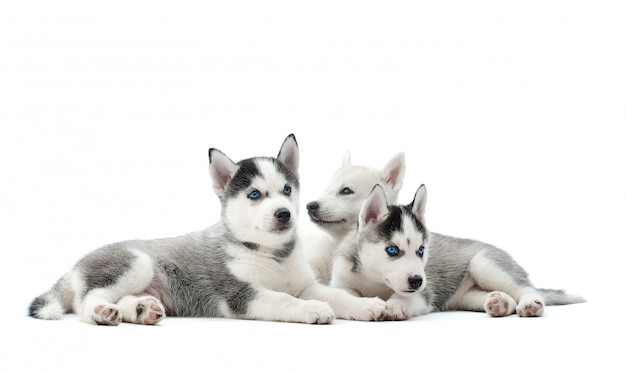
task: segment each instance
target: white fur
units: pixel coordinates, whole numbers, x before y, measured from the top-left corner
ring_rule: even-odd
[[[50,304],[44,308],[42,309],[41,316],[44,319],[54,320],[58,320],[62,318],[64,311],[63,306],[62,308],[61,304],[55,302]]]
[[[380,169],[352,164],[350,152],[346,154],[339,169],[335,172],[328,185],[324,194],[314,202],[319,205],[319,212],[314,215],[310,207],[311,203],[307,204],[310,219],[319,229],[310,229],[304,241],[304,248],[307,259],[320,282],[325,283],[330,282],[334,252],[339,243],[352,231],[356,225],[358,213],[363,203],[369,195],[373,187],[378,184],[382,187],[389,203],[395,203],[403,183],[405,172],[405,154],[401,152],[393,157]],[[341,192],[347,188],[352,192],[348,194]]]

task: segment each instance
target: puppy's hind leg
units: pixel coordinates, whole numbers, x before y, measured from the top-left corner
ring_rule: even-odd
[[[117,302],[117,306],[122,314],[122,321],[132,323],[150,325],[158,324],[165,317],[165,310],[163,304],[156,298],[150,295],[144,295],[138,296],[132,295],[128,295],[123,297]]]
[[[84,322],[100,325],[118,325],[122,319],[121,314],[117,306],[112,303],[111,297],[113,297],[111,291],[104,289],[96,289],[89,292],[80,303],[77,313]]]
[[[460,310],[484,312],[493,317],[498,317],[507,316],[513,313],[517,304],[513,298],[504,292],[496,291],[489,292],[479,287],[477,283],[470,273],[456,293],[449,301],[445,308],[447,310]]]
[[[523,317],[540,316],[544,307],[544,302],[539,292],[530,282],[524,269],[505,252],[494,247],[480,251],[471,261],[469,267],[469,273],[479,289],[490,292],[485,303],[485,310],[490,306],[506,306],[507,303],[516,307],[517,314]]]
[[[116,303],[126,296],[144,292],[153,279],[154,273],[152,259],[146,254],[137,250],[131,250],[119,247],[109,247],[94,252],[78,263],[72,278],[72,287],[76,293],[84,293],[84,295],[76,298],[74,308],[83,321],[94,324],[103,325],[118,325],[125,317],[122,310],[130,311],[127,300],[121,303],[123,309]],[[136,306],[127,317],[133,318],[132,313],[137,313]]]

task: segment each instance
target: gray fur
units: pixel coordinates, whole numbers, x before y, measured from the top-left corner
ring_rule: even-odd
[[[489,258],[493,259],[493,263],[500,266],[515,278],[519,285],[530,285],[526,272],[503,250],[476,240],[457,238],[430,232],[429,259],[425,268],[428,284],[424,291],[435,311],[445,310],[448,302],[456,292],[467,277],[470,261],[481,251],[486,251]]]
[[[358,226],[339,246],[336,251],[331,284],[364,296],[378,296],[388,301],[387,307],[391,319],[403,319],[433,311],[458,310],[486,311],[493,316],[505,316],[517,309],[519,316],[537,316],[541,314],[544,305],[559,305],[585,302],[582,297],[569,294],[562,290],[538,289],[533,286],[526,271],[505,251],[494,246],[474,240],[457,238],[427,231],[421,220],[416,223],[412,220],[423,218],[423,208],[425,204],[425,188],[420,199],[421,207],[413,208],[414,203],[406,206],[380,206],[381,188],[376,186],[362,207]],[[409,236],[421,235],[425,255],[416,259],[404,256],[419,247],[419,243],[411,244]],[[420,270],[426,276],[425,285],[414,287],[419,290],[408,296],[406,284],[413,278],[421,283]],[[398,245],[404,241],[408,242],[395,254],[389,257],[381,254],[389,244]],[[413,202],[418,200],[419,189]],[[401,261],[400,267],[394,263]]]
[[[219,309],[220,302],[225,301],[232,312],[239,315],[246,314],[246,305],[255,295],[255,291],[250,284],[239,280],[225,267],[230,258],[222,249],[224,244],[240,245],[244,249],[249,249],[241,242],[236,241],[223,223],[219,223],[210,228],[178,237],[143,241],[138,240],[116,243],[95,250],[79,261],[74,268],[85,277],[86,286],[85,291],[77,295],[82,297],[92,289],[106,287],[114,283],[129,267],[135,256],[131,253],[131,249],[136,249],[146,253],[153,259],[155,276],[153,280],[144,292],[154,295],[164,304],[167,315],[189,317],[218,317],[223,316]],[[34,300],[28,313],[33,316],[54,298],[62,301],[65,312],[72,312],[71,299],[75,294],[69,286],[68,278],[64,277],[47,293]]]
[[[229,311],[236,316],[242,317],[246,314],[248,305],[255,297],[257,292],[250,283],[238,279],[227,266],[231,259],[224,247],[246,250],[255,250],[259,248],[259,243],[238,241],[222,219],[212,227],[177,237],[151,240],[133,240],[111,244],[93,251],[80,260],[71,271],[63,277],[47,292],[33,300],[27,313],[34,317],[47,317],[41,313],[44,308],[53,305],[59,306],[62,312],[76,312],[75,299],[82,299],[96,289],[114,287],[133,266],[137,260],[137,251],[145,253],[151,260],[153,275],[149,285],[130,295],[148,294],[153,296],[162,303],[167,315],[191,317],[217,317],[226,316],[220,306],[225,303]],[[275,159],[267,156],[243,160],[238,172],[230,175],[234,181],[226,177],[225,170],[237,169],[235,163],[220,165],[215,178],[218,187],[228,187],[226,195],[221,197],[223,203],[250,183],[249,178],[259,176],[257,162],[264,161],[273,164],[288,180],[293,181],[293,187],[299,188],[297,176],[295,172]],[[275,253],[275,260],[279,261],[289,257],[295,246],[295,237]],[[77,274],[82,282],[80,294],[72,287],[71,278]],[[209,152],[227,159],[221,152],[212,148]],[[287,140],[294,139],[291,135],[284,143],[292,144]],[[116,302],[120,298],[112,298],[108,301]],[[290,165],[297,165],[297,160]],[[142,307],[137,316],[143,312]]]
[[[106,287],[115,284],[118,278],[130,269],[136,257],[121,244],[113,244],[98,249],[83,258],[76,264],[75,269],[81,273],[85,284],[84,292],[78,295],[83,296],[92,289]]]
[[[277,158],[257,157],[235,163],[219,150],[209,149],[210,163],[209,169],[214,189],[222,204],[221,220],[207,229],[172,238],[118,242],[95,250],[82,259],[48,291],[34,300],[29,309],[29,316],[45,319],[58,319],[66,312],[76,312],[83,321],[93,324],[118,325],[121,321],[149,325],[158,323],[166,315],[193,317],[226,317],[321,324],[330,323],[337,316],[345,319],[376,320],[384,315],[385,303],[379,299],[354,297],[342,290],[326,287],[317,282],[297,242],[297,215],[299,203],[299,182],[298,177],[299,151],[294,135],[290,135],[284,141]]]
[[[147,290],[159,293],[160,287],[164,289],[161,299],[165,306],[167,315],[190,317],[216,317],[223,316],[219,309],[220,302],[225,301],[232,312],[239,315],[246,314],[246,304],[254,297],[255,292],[250,283],[242,282],[235,277],[226,266],[227,262],[231,259],[222,249],[225,244],[239,245],[244,249],[249,249],[241,242],[236,241],[232,235],[221,222],[208,229],[179,237],[148,242],[141,242],[138,247],[155,259],[155,280]]]

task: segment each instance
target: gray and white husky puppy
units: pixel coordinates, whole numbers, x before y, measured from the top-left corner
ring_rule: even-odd
[[[219,317],[309,323],[330,323],[335,317],[360,320],[377,320],[385,314],[385,303],[382,299],[354,297],[343,290],[318,284],[302,253],[296,229],[299,206],[299,149],[294,136],[290,134],[284,141],[276,158],[256,157],[234,162],[219,150],[211,148],[209,169],[214,191],[220,199],[222,208],[220,221],[209,228],[177,237],[154,240],[119,242],[97,249],[84,257],[47,292],[36,298],[29,307],[29,314],[35,318],[60,319],[64,313],[75,312],[84,322],[106,325],[118,325],[121,321],[142,324],[156,324],[166,316],[197,317]]]
[[[583,298],[557,290],[537,289],[532,285],[525,270],[506,252],[493,246],[473,240],[460,239],[429,232],[425,226],[426,187],[422,185],[417,191],[412,202],[407,205],[388,205],[382,187],[376,185],[362,206],[355,231],[349,234],[337,249],[333,264],[331,286],[343,288],[356,295],[369,297],[374,296],[387,300],[387,311],[391,319],[402,320],[434,311],[457,310],[484,311],[493,317],[509,315],[516,311],[520,317],[540,316],[545,305],[557,305],[584,302]]]

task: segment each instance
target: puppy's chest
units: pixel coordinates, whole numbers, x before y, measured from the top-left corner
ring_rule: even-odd
[[[378,281],[373,280],[365,275],[358,275],[355,281],[355,286],[357,290],[362,296],[367,297],[378,297],[384,300],[388,300],[394,292],[390,287],[383,283]]]
[[[232,259],[227,265],[229,269],[238,279],[251,284],[253,287],[264,288],[294,294],[298,294],[302,291],[306,284],[303,278],[307,276],[302,274],[302,269],[298,259],[293,254],[285,258],[279,258],[273,255],[253,250],[244,250],[239,249],[231,251]]]

